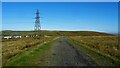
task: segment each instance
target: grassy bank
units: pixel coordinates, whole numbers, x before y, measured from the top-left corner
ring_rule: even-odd
[[[9,41],[7,40],[8,41],[3,41],[2,44],[2,53],[3,59],[2,57],[3,63],[3,65],[11,58],[17,55],[18,54],[28,50],[29,49],[34,47],[39,44],[41,44],[45,42],[49,41],[55,37],[47,37],[39,36],[41,37],[36,37],[32,38],[34,37],[30,38],[27,38],[15,39]]]
[[[92,58],[94,58],[92,59],[96,61],[96,63],[97,63],[101,66],[102,65],[103,66],[116,65],[120,65],[120,60],[118,56],[120,56],[118,53],[119,53],[119,47],[117,41],[118,43],[117,38],[118,37],[111,36],[109,37],[105,36],[95,37],[97,36],[89,37],[90,36],[86,37],[81,37],[75,36],[77,37],[73,36],[75,37],[70,37],[72,40],[72,42],[80,46],[76,46],[79,47],[81,50],[82,48],[84,52],[88,53],[88,55]],[[118,50],[116,51],[113,50],[116,48],[118,48]],[[117,54],[115,53],[114,55],[114,52],[117,52]],[[106,52],[109,51],[111,52]],[[111,50],[113,51],[110,51]]]
[[[40,65],[41,66],[47,63],[44,58],[48,58],[47,57],[49,54],[49,50],[51,46],[50,44],[52,44],[52,42],[53,42],[58,38],[54,39],[56,38],[52,39],[51,41],[43,43],[44,44],[39,44],[37,45],[33,48],[27,49],[29,50],[22,52],[24,53],[20,53],[13,57],[8,60],[4,65],[5,66],[36,66]]]

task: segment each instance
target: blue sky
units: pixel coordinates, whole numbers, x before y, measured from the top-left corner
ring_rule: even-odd
[[[35,13],[38,8],[40,11],[41,20],[41,24],[42,30],[61,30],[84,31],[95,31],[111,33],[117,33],[118,31],[118,3],[116,2],[3,2],[2,5],[2,20],[3,30],[33,30],[34,28],[34,23],[35,19],[32,19],[35,17]]]
[[[3,0],[3,2],[118,2],[120,0]]]

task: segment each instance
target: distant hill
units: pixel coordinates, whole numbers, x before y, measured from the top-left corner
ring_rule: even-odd
[[[38,32],[32,31],[18,31],[4,30],[6,31],[2,31],[2,36],[6,36],[17,35],[23,35],[21,36],[30,35],[37,35],[35,34],[43,36],[45,35],[52,36],[114,36],[111,34],[106,33],[91,31],[53,31],[43,30]]]

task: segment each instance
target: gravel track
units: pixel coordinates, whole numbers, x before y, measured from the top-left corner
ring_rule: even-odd
[[[70,44],[67,39],[68,38],[61,38],[60,40],[56,41],[53,45],[51,49],[52,51],[51,50],[51,55],[49,59],[48,60],[48,64],[46,65],[51,66],[97,66],[97,64],[88,56],[81,51],[81,53],[79,50],[79,52],[71,45]]]

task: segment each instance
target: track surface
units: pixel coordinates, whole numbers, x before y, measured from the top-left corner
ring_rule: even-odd
[[[48,64],[46,65],[51,66],[97,66],[97,64],[89,57],[81,51],[78,52],[68,41],[66,38],[61,38],[61,39],[54,43],[51,49],[52,50],[50,58],[48,60]]]
[[[100,55],[95,52],[90,51],[92,50],[87,50],[87,48],[83,48],[79,45],[75,44],[72,42],[70,42],[68,38],[62,37],[61,38],[57,38],[59,39],[53,41],[53,42],[47,44],[47,43],[42,46],[40,44],[38,48],[34,48],[24,52],[19,55],[16,56],[10,59],[5,65],[6,66],[101,66],[99,65],[104,66],[109,66],[113,65],[111,60],[110,60],[105,57]]]

